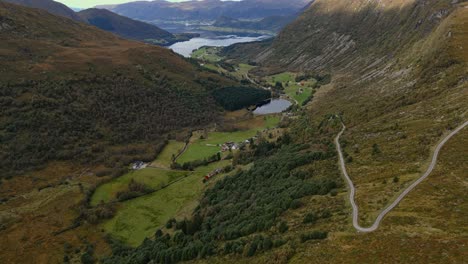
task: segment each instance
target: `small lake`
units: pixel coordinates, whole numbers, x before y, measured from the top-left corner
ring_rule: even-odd
[[[169,47],[171,49],[175,52],[185,57],[190,57],[191,53],[195,50],[200,48],[204,46],[213,46],[222,47],[229,46],[233,44],[240,43],[251,42],[263,40],[270,38],[270,36],[248,37],[242,37],[234,35],[227,35],[223,36],[208,38],[194,38],[188,41],[180,42],[176,43]]]
[[[290,101],[283,99],[273,99],[268,103],[258,107],[253,113],[256,115],[264,115],[271,114],[280,113],[284,111],[289,108],[292,104]]]

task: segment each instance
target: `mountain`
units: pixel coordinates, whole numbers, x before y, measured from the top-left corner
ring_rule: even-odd
[[[275,32],[279,32],[282,28],[295,19],[295,16],[270,16],[257,21],[245,21],[224,16],[222,16],[216,20],[213,25],[214,27],[227,28],[241,29],[258,30],[267,30]]]
[[[258,18],[263,18],[271,16],[286,15],[291,15],[296,13],[312,1],[308,0],[293,0],[289,1],[261,0],[228,1],[214,0],[196,1],[174,2],[170,2],[162,0],[146,2],[147,1],[132,2],[118,5],[102,6],[96,6],[99,8],[108,8],[112,11],[131,18],[149,21],[158,20],[214,20],[222,16],[226,16],[238,19],[241,18],[249,19]]]
[[[220,112],[210,91],[235,83],[233,81],[205,71],[167,49],[125,40],[99,29],[40,10],[27,8],[1,2],[0,7],[1,26],[0,36],[4,41],[0,42],[1,102],[0,133],[2,141],[0,149],[2,177],[20,174],[35,168],[46,166],[49,161],[73,159],[80,162],[102,162],[107,147],[146,141],[151,141],[156,146],[166,141],[163,135],[177,129],[202,125],[214,120]],[[154,155],[155,148],[150,147],[134,152],[143,155]],[[99,151],[91,151],[99,145]],[[115,162],[125,156],[120,155]]]
[[[80,17],[71,9],[65,5],[51,0],[4,0],[4,2],[7,2],[25,6],[33,8],[37,8],[46,10],[50,13],[61,16],[65,17],[78,21],[82,21]]]
[[[224,50],[224,55],[233,60],[254,60],[260,67],[250,73],[262,76],[288,71],[313,76],[331,74],[333,82],[318,89],[303,118],[296,124],[293,133],[307,143],[313,142],[316,128],[325,133],[330,129],[322,127],[339,114],[347,127],[341,139],[345,154],[347,170],[356,188],[356,202],[359,209],[359,225],[368,227],[373,224],[377,215],[396,199],[398,195],[425,172],[435,147],[448,133],[467,121],[468,91],[468,3],[464,1],[436,0],[420,1],[316,0],[297,20],[285,27],[272,43],[258,43],[238,44]],[[330,210],[342,213],[342,218],[337,215],[324,222],[318,221],[310,227],[298,225],[299,213],[293,211],[282,216],[294,232],[304,233],[308,228],[315,230],[334,230],[335,235],[320,243],[305,243],[294,249],[293,263],[371,263],[378,259],[391,263],[406,263],[416,252],[421,258],[415,263],[444,263],[443,257],[434,249],[451,252],[449,263],[463,262],[457,255],[465,249],[455,246],[463,242],[463,227],[467,217],[461,208],[460,197],[467,197],[463,189],[466,166],[468,132],[465,128],[442,148],[436,169],[386,216],[377,231],[364,234],[355,230],[351,222],[351,207],[347,204],[349,192],[344,189],[339,198],[316,205],[306,206],[308,210]],[[315,165],[308,172],[316,178],[327,174],[340,175],[341,171],[335,163]],[[277,249],[274,253],[255,258],[250,262],[261,262],[285,252]],[[339,120],[328,142],[332,144],[341,127]],[[453,241],[452,246],[440,241]]]
[[[131,19],[114,13],[108,10],[92,8],[78,12],[78,16],[84,21],[99,28],[113,33],[128,39],[140,40],[142,41],[165,45],[170,45],[178,40],[176,36],[153,25]]]

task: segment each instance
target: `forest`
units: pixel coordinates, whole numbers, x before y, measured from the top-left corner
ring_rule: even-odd
[[[2,114],[0,120],[0,165],[2,169],[2,176],[8,177],[35,168],[51,160],[67,160],[72,159],[89,164],[102,162],[110,167],[126,165],[134,159],[145,160],[153,159],[166,139],[163,134],[186,127],[195,127],[209,123],[217,116],[216,103],[207,90],[216,88],[222,84],[211,82],[205,82],[206,90],[196,87],[171,85],[165,76],[160,76],[149,85],[133,79],[115,74],[111,76],[98,75],[76,80],[57,80],[31,81],[19,84],[0,84],[0,110]],[[106,146],[117,145],[130,145],[139,142],[153,142],[153,149],[140,151],[136,149],[131,153],[106,153]],[[123,158],[120,165],[112,161],[112,156],[119,156],[115,159],[120,159],[127,154],[134,157],[129,159]]]
[[[213,92],[213,96],[220,105],[226,109],[231,111],[238,110],[250,106],[255,105],[260,102],[271,98],[271,93],[268,91],[263,89],[255,88],[241,86],[239,87],[227,87],[220,89],[218,89]]]

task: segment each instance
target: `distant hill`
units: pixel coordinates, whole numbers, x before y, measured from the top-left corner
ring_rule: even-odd
[[[224,16],[218,18],[213,25],[214,27],[243,29],[258,30],[267,30],[275,32],[279,32],[282,28],[295,19],[295,16],[273,16],[267,17],[257,21],[245,21]]]
[[[21,174],[35,168],[46,166],[48,162],[56,160],[72,160],[79,163],[91,164],[97,162],[116,168],[135,160],[153,159],[158,147],[167,139],[166,134],[172,131],[188,127],[192,128],[209,123],[216,119],[222,109],[218,107],[212,93],[215,89],[235,85],[234,81],[206,71],[199,66],[188,62],[168,49],[122,39],[108,32],[40,10],[0,2],[0,76],[0,165],[3,177]],[[131,152],[114,151],[119,145],[134,146]],[[138,142],[146,142],[143,147],[138,147]]]
[[[108,10],[92,8],[78,12],[78,16],[84,21],[99,28],[119,35],[125,38],[139,40],[158,44],[167,45],[175,42],[179,39],[174,35],[153,25],[139,21],[134,20],[114,13]]]
[[[33,8],[37,8],[46,10],[50,13],[61,16],[65,17],[78,21],[82,21],[81,19],[72,9],[61,3],[50,0],[4,0],[2,1],[7,2],[25,6]]]
[[[73,10],[62,4],[51,0],[6,0],[6,2],[22,5],[27,7],[43,9],[50,13],[93,25],[99,28],[113,33],[125,38],[142,41],[153,44],[165,46],[170,45],[179,41],[185,41],[197,35],[189,34],[180,34],[174,35],[156,26],[119,15],[105,9],[98,9],[94,8],[82,10],[77,13]]]
[[[291,0],[287,1],[269,0],[255,0],[233,1],[208,0],[202,1],[189,1],[176,3],[160,0],[158,1],[145,1],[133,2],[117,5],[100,6],[103,8],[107,8],[119,14],[127,16],[136,19],[146,20],[150,21],[158,19],[196,20],[214,20],[222,16],[232,17],[236,19],[243,18],[251,19],[282,15],[291,15],[297,13],[312,0]]]

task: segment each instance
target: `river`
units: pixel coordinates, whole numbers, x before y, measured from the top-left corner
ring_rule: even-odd
[[[212,46],[223,47],[238,43],[252,42],[257,41],[264,40],[271,37],[270,36],[248,37],[242,37],[235,35],[224,35],[226,36],[221,36],[209,38],[201,37],[192,39],[188,41],[180,42],[176,43],[169,47],[171,49],[175,52],[185,57],[189,57],[193,51],[198,49],[204,46]]]

